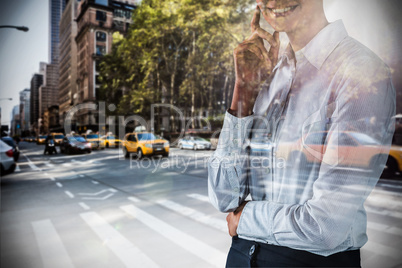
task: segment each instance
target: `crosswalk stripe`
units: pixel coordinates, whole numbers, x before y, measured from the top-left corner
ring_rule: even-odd
[[[362,249],[367,250],[376,254],[390,257],[394,259],[399,258],[400,256],[400,251],[397,249],[382,245],[371,240],[369,240],[362,248]]]
[[[365,209],[367,212],[381,215],[393,217],[402,219],[402,213],[394,211],[380,210],[376,210],[371,208],[367,206],[365,206]]]
[[[99,238],[103,240],[108,248],[128,267],[157,267],[159,266],[155,263],[138,248],[134,245],[111,226],[101,217],[95,212],[80,213],[81,217],[98,236]]]
[[[15,170],[15,172],[20,172],[21,170],[19,165],[17,163]]]
[[[56,267],[74,267],[70,257],[67,252],[57,232],[52,223],[49,219],[44,220],[31,222],[37,243],[39,247],[40,253],[43,263],[43,267],[49,267],[51,268]]]
[[[209,204],[209,200],[208,196],[198,194],[192,193],[194,194],[188,194],[187,196],[191,198],[196,199],[203,202],[208,202]]]
[[[208,263],[215,267],[225,267],[226,255],[214,248],[188,235],[166,223],[155,217],[132,205],[127,205],[119,207],[123,210],[152,229],[181,247],[202,259]]]
[[[395,227],[387,226],[383,224],[372,222],[368,222],[367,228],[381,232],[387,233],[393,235],[402,236],[402,229],[400,228]]]
[[[215,219],[201,212],[195,210],[191,208],[183,206],[179,204],[169,200],[159,200],[155,202],[163,206],[180,214],[202,223],[226,233],[228,232],[226,221],[217,219]]]

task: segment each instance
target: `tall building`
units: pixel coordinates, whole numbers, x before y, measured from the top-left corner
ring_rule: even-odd
[[[60,123],[63,127],[65,117],[68,112],[73,106],[77,100],[77,46],[75,40],[77,33],[77,24],[75,20],[79,1],[77,0],[67,0],[67,2],[60,21],[60,50],[59,73],[59,96],[58,94],[59,112]]]
[[[43,85],[39,89],[39,116],[41,117],[47,110],[50,107],[58,104],[58,66],[55,64],[46,64],[45,74],[43,78]]]
[[[24,134],[29,132],[30,118],[30,89],[27,88],[20,92],[20,114],[21,128],[22,134]]]
[[[11,119],[11,136],[18,135],[22,134],[21,133],[20,129],[21,129],[20,121],[20,117],[19,110],[20,112],[20,107],[19,105],[15,105],[12,110]]]
[[[99,74],[100,63],[103,56],[111,51],[112,45],[112,36],[114,32],[119,32],[124,34],[132,21],[131,16],[135,6],[122,1],[94,0],[82,0],[78,7],[76,20],[78,33],[75,39],[77,46],[78,59],[77,63],[78,67],[77,92],[77,103],[96,103],[100,85],[97,78]],[[103,131],[98,129],[98,114],[94,111],[81,110],[76,114],[77,128],[77,132],[84,132],[89,129],[93,131]]]
[[[38,127],[38,121],[40,117],[39,112],[39,89],[40,87],[43,83],[43,75],[41,74],[34,74],[31,80],[31,85],[30,90],[31,94],[30,103],[30,115],[31,131],[35,131],[37,135]]]
[[[59,61],[59,25],[62,13],[65,6],[65,0],[49,0],[49,62],[52,64],[57,64]]]

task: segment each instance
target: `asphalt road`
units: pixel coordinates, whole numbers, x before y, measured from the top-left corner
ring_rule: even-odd
[[[207,159],[212,152],[171,149],[170,158],[154,158],[140,161],[125,159],[117,149],[108,149],[80,155],[43,155],[43,146],[21,142],[22,153],[16,171],[1,178],[1,267],[207,267],[224,267],[226,257],[231,241],[226,229],[225,215],[218,212],[209,204],[207,196]],[[367,201],[369,242],[362,249],[362,267],[402,267],[402,180],[381,180]]]

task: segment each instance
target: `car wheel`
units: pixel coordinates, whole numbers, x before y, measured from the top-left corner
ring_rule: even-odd
[[[124,148],[123,146],[123,154],[125,158],[129,158],[130,154],[125,146]]]
[[[180,142],[179,147],[182,151],[183,147],[183,146]]]
[[[69,155],[70,153],[70,149],[69,148],[65,148],[65,154]]]
[[[142,151],[141,148],[138,148],[137,151],[137,159],[142,159],[143,157],[144,156]]]
[[[106,143],[105,147],[108,148],[109,148],[109,143]]]
[[[193,150],[196,151],[197,149],[197,147],[195,143],[193,146]]]
[[[166,153],[161,156],[165,157],[169,157],[169,153]]]
[[[396,172],[399,172],[398,164],[396,160],[391,156],[389,156],[387,160],[386,165],[382,173],[381,178],[391,178],[395,176],[396,176]],[[374,163],[375,158],[373,158],[371,165],[370,165],[373,171],[374,173],[375,171]],[[380,168],[382,168],[381,166]]]

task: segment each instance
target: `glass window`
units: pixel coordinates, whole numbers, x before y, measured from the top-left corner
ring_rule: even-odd
[[[157,138],[153,135],[155,134],[149,133],[140,133],[142,134],[137,134],[138,138],[140,141],[143,140],[154,140]]]
[[[101,5],[108,6],[108,0],[95,0],[95,3]]]
[[[101,11],[97,10],[96,13],[96,20],[106,22],[106,17],[107,19],[106,12]]]
[[[354,132],[349,134],[354,137],[356,139],[363,145],[380,145],[380,143],[378,141],[367,135],[366,134]]]
[[[96,31],[96,41],[105,42],[106,40],[107,35],[105,34],[107,33],[98,31],[97,33]]]
[[[305,142],[307,144],[317,145],[321,145],[325,143],[324,142],[326,143],[326,133],[322,132],[323,133],[316,133],[310,134],[307,138]]]
[[[102,45],[96,45],[96,55],[105,55],[106,53],[106,46]]]

